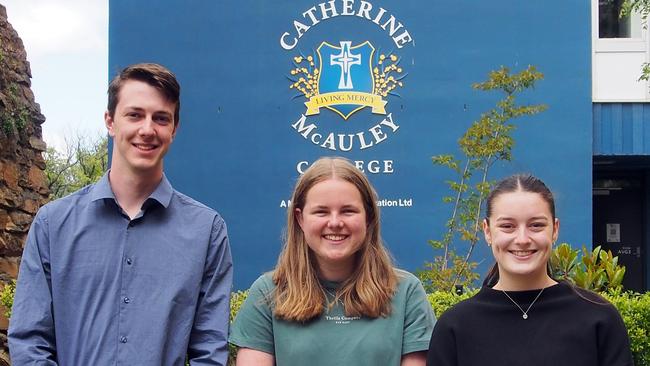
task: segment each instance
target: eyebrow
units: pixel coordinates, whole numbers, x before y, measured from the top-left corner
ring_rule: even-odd
[[[542,220],[549,221],[549,218],[546,216],[536,216],[529,218],[528,221],[533,220]],[[514,220],[514,218],[509,216],[504,216],[506,217],[497,217],[496,221],[503,221]]]
[[[127,106],[123,109],[126,111],[134,111],[141,112],[145,111],[145,108],[140,107],[136,106]],[[155,115],[160,115],[162,114],[171,117],[172,115],[173,114],[169,112],[164,110],[159,110],[152,113]]]
[[[314,205],[313,204],[312,209],[330,209],[330,206],[324,205]],[[359,207],[354,205],[348,204],[344,205],[343,205],[339,208],[343,209],[350,208],[357,208]]]

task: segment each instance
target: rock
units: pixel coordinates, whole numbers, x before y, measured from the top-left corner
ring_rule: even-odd
[[[19,226],[15,224],[11,221],[9,221],[5,226],[5,231],[6,231],[10,233],[22,233],[28,231],[23,227]]]
[[[39,202],[35,200],[31,199],[25,199],[24,204],[23,202],[22,210],[32,215],[36,214],[40,206]]]
[[[0,108],[2,112],[14,113],[28,112],[26,124],[20,129],[13,127],[13,133],[7,133],[0,127],[0,281],[8,281],[17,276],[18,265],[27,233],[34,216],[41,205],[46,202],[49,195],[44,172],[45,164],[42,153],[47,147],[42,138],[42,124],[45,120],[31,90],[31,71],[23,43],[17,33],[8,21],[5,7],[0,4],[0,81]],[[0,366],[10,365],[6,339],[6,319],[0,315]]]
[[[46,150],[47,146],[45,142],[41,139],[37,137],[33,136],[29,138],[29,140],[30,146],[36,150],[42,152]]]
[[[42,170],[36,166],[31,166],[29,170],[29,181],[33,188],[39,188],[46,187],[45,176],[43,170]],[[39,189],[36,190],[39,191]]]
[[[13,211],[15,212],[11,212],[9,216],[14,223],[19,226],[23,226],[25,225],[29,226],[32,222],[33,216],[28,214],[17,211]]]
[[[18,188],[19,170],[16,163],[6,161],[3,165],[3,168],[1,178],[5,183],[8,187],[16,189]]]
[[[6,258],[0,258],[0,273],[5,274],[9,276],[9,278],[17,278],[20,261],[20,257],[8,257]]]

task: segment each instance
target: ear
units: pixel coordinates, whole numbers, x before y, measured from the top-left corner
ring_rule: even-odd
[[[555,218],[553,226],[553,232],[552,239],[554,243],[557,239],[559,235],[560,222],[558,218]]]
[[[489,246],[490,246],[492,241],[491,234],[488,221],[486,220],[488,219],[483,219],[482,225],[483,229],[484,237]]]
[[[171,138],[173,142],[173,140],[175,137],[178,130],[179,124],[179,122],[177,121],[175,121],[174,126],[172,133],[172,134]]]
[[[296,208],[294,212],[295,217],[298,222],[298,223],[302,230],[303,226],[303,217],[302,212],[300,208]]]
[[[114,129],[114,122],[113,117],[111,117],[108,111],[105,111],[104,115],[105,125],[108,131],[108,132],[111,137],[114,137],[115,134]]]

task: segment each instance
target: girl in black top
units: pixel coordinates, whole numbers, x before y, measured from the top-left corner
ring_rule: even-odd
[[[536,366],[628,366],[633,365],[626,329],[617,310],[599,295],[555,280],[549,275],[548,264],[553,244],[558,237],[559,221],[555,215],[554,200],[551,192],[541,180],[529,175],[516,175],[507,178],[497,184],[487,199],[487,211],[483,226],[485,238],[492,251],[496,261],[478,294],[446,311],[436,323],[427,357],[427,366],[512,366],[517,365]]]

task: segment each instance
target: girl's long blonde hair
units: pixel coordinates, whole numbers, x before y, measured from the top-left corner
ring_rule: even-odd
[[[356,267],[350,277],[341,284],[334,301],[342,300],[346,316],[365,316],[374,318],[389,315],[391,311],[391,300],[397,285],[397,276],[388,252],[383,245],[380,234],[380,218],[376,193],[365,176],[347,159],[335,157],[319,159],[311,165],[299,179],[294,190],[287,216],[287,229],[285,242],[273,275],[273,280],[276,286],[271,300],[274,306],[274,314],[277,318],[292,321],[305,322],[321,315],[325,308],[326,300],[325,292],[318,278],[315,255],[306,243],[304,235],[297,221],[296,209],[303,209],[308,191],[317,183],[333,178],[340,179],[353,184],[360,192],[366,214],[367,233],[364,242],[356,254]]]

